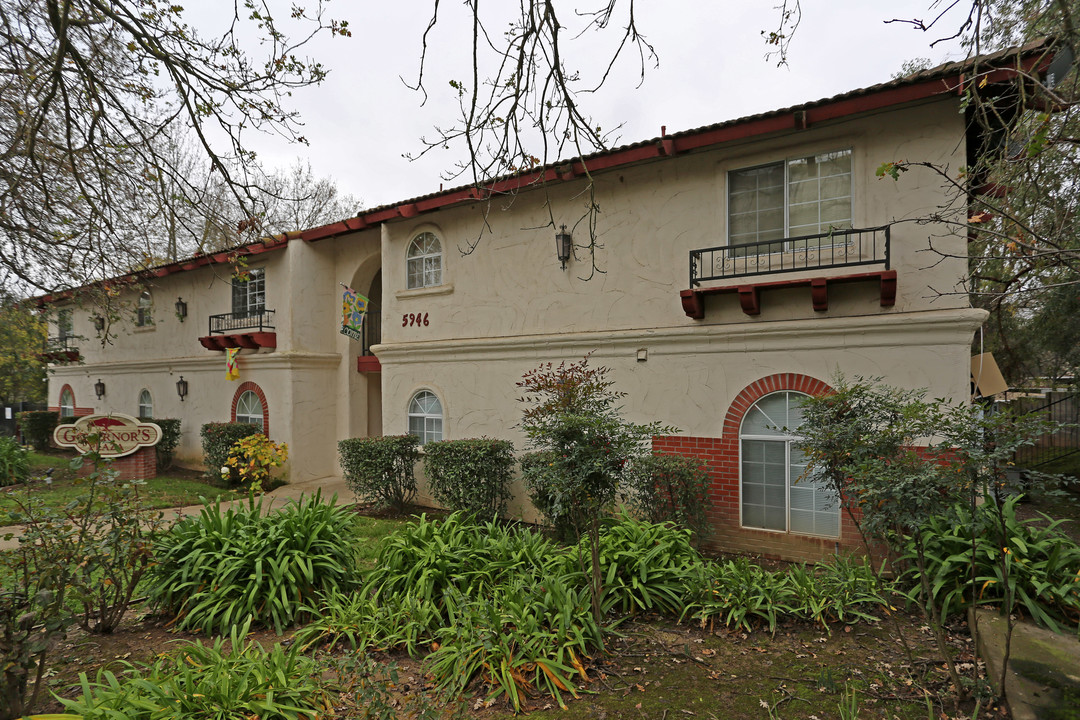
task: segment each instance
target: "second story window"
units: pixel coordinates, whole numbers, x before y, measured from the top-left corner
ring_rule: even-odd
[[[65,341],[69,338],[73,336],[73,311],[70,309],[63,309],[58,312],[57,318],[58,330],[58,336],[61,342]]]
[[[442,252],[440,240],[433,233],[425,232],[416,236],[411,243],[407,252],[407,288],[412,289],[436,286],[442,284]]]
[[[232,282],[232,314],[237,317],[244,317],[262,314],[265,310],[265,273],[264,268],[250,268],[234,276]]]
[[[151,294],[148,292],[143,292],[138,299],[136,314],[136,327],[146,327],[153,326],[153,303]]]
[[[852,227],[852,150],[846,149],[789,159],[785,161],[730,172],[728,176],[728,243],[734,245],[813,235]],[[770,247],[766,252],[779,250]]]

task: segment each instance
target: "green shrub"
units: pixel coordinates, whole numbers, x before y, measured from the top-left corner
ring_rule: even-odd
[[[107,670],[100,670],[95,681],[90,683],[85,674],[80,674],[81,698],[60,700],[68,710],[88,720],[157,720],[162,717],[177,720],[201,720],[205,718],[260,718],[264,720],[292,720],[325,716],[332,710],[331,697],[320,685],[322,670],[314,660],[300,653],[298,645],[286,650],[279,643],[267,650],[257,643],[245,641],[246,627],[241,627],[228,638],[218,638],[209,646],[196,642],[184,643],[172,655],[160,658],[148,665],[123,663],[128,673],[120,677]]]
[[[706,468],[699,459],[673,454],[655,454],[636,459],[633,463],[630,472],[629,504],[651,522],[656,523],[671,521],[694,532],[698,541],[709,534],[708,518],[710,477]]]
[[[519,459],[523,481],[532,503],[546,523],[552,527],[556,538],[566,542],[576,541],[579,536],[578,528],[574,526],[571,515],[557,513],[554,507],[555,500],[552,490],[554,484],[550,482],[551,473],[555,472],[555,451],[536,451],[523,454]]]
[[[201,430],[202,446],[206,471],[211,477],[221,477],[221,471],[229,457],[232,446],[239,440],[254,434],[263,434],[260,426],[243,423],[214,423],[203,424]],[[241,482],[238,473],[232,472],[229,485],[237,486]]]
[[[162,431],[162,438],[155,447],[157,471],[161,472],[171,467],[175,451],[179,443],[181,435],[181,419],[141,417],[139,419],[145,422],[152,422],[158,425]]]
[[[504,514],[506,500],[510,498],[509,485],[511,481],[514,462],[513,447],[509,441],[485,438],[476,439],[451,440],[429,443],[424,446],[424,469],[433,497],[448,509],[468,511],[488,517]]]
[[[1046,517],[1024,520],[1016,516],[1017,495],[1002,501],[1001,512],[1006,524],[1008,582],[1013,585],[1011,613],[1023,613],[1047,628],[1061,633],[1063,625],[1075,633],[1080,612],[1080,546],[1058,528],[1061,522]],[[962,611],[973,602],[1000,606],[1006,597],[1006,584],[1001,561],[1002,550],[997,541],[1001,531],[995,527],[998,517],[991,498],[976,509],[974,520],[967,503],[959,503],[947,514],[931,517],[925,525],[927,569],[934,598],[944,616]],[[920,584],[917,568],[913,566],[901,579],[915,591]],[[975,542],[975,587],[971,585],[972,536]],[[907,554],[900,559],[911,562],[915,551],[909,544]]]
[[[419,457],[419,439],[412,434],[406,435],[346,439],[339,442],[339,457],[344,477],[351,490],[362,499],[380,508],[392,507],[402,512],[415,495],[416,489],[414,467]]]
[[[690,532],[668,523],[658,524],[638,520],[623,513],[616,518],[606,519],[601,529],[600,542],[600,569],[603,579],[604,597],[603,608],[605,613],[614,608],[624,613],[654,610],[661,613],[678,614],[685,603],[686,587],[700,577],[702,559],[690,544]],[[582,554],[588,549],[582,544]]]
[[[13,438],[5,436],[0,436],[0,487],[17,484],[25,481],[29,475],[29,468],[28,451],[24,448]]]
[[[318,493],[264,515],[261,501],[249,500],[247,505],[223,511],[219,504],[204,508],[199,516],[183,519],[153,546],[157,563],[151,598],[154,604],[179,616],[179,628],[196,628],[208,633],[238,627],[249,620],[273,627],[279,633],[304,615],[303,603],[318,594],[352,587],[357,575],[352,540],[353,513],[349,509],[324,502]]]
[[[17,413],[17,421],[19,429],[25,441],[31,445],[37,452],[44,452],[49,449],[54,429],[59,422],[59,413],[51,411],[27,411]]]

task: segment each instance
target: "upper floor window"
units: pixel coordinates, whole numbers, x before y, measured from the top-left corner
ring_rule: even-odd
[[[136,314],[136,326],[139,327],[153,326],[153,303],[151,294],[148,291],[141,293],[138,299]]]
[[[138,417],[143,418],[153,418],[153,406],[152,397],[148,389],[142,389],[139,394],[138,401]]]
[[[265,310],[265,269],[261,268],[251,268],[234,275],[232,282],[232,311],[235,316],[244,317],[262,314]]]
[[[61,341],[73,336],[73,313],[72,309],[68,308],[59,310],[57,317],[58,332],[58,336]]]
[[[836,495],[827,484],[812,477],[805,477],[807,462],[803,453],[794,446],[795,437],[791,434],[803,421],[799,403],[802,393],[783,391],[761,397],[746,413],[740,430],[741,512],[744,527],[831,537],[839,536],[839,503]]]
[[[416,236],[412,241],[407,252],[407,288],[410,289],[436,286],[442,284],[442,252],[440,240],[432,233],[426,231]]]
[[[728,172],[728,240],[731,245],[778,240],[824,233],[837,229],[852,228],[852,152],[846,149],[789,159],[785,161]]]
[[[251,390],[246,390],[241,394],[236,403],[235,418],[235,422],[256,425],[264,427],[264,409],[258,394]]]
[[[441,403],[435,394],[426,389],[415,394],[410,401],[408,411],[408,432],[418,437],[422,445],[432,442],[442,441],[443,437],[442,425],[443,421],[443,412]]]
[[[60,418],[72,418],[75,414],[75,403],[73,393],[70,387],[64,387],[61,392],[59,400]]]

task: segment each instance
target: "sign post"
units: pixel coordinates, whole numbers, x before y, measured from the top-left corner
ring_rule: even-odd
[[[94,451],[107,458],[118,458],[133,454],[141,448],[154,446],[162,439],[161,427],[154,423],[141,422],[132,416],[118,413],[105,415],[92,415],[79,418],[75,423],[59,425],[55,428],[53,436],[54,443],[60,447],[71,447],[83,454]]]

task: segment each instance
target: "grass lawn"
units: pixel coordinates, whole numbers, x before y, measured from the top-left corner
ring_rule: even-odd
[[[75,478],[67,467],[72,455],[30,453],[32,480],[27,484],[0,489],[0,519],[8,512],[18,509],[13,495],[18,492],[29,491],[42,498],[51,506],[61,508],[85,492],[85,480]],[[243,494],[207,483],[198,472],[179,469],[173,469],[157,477],[146,481],[141,492],[152,508],[168,508],[199,504],[203,500],[242,498]],[[52,483],[46,483],[42,477],[48,468],[54,468]]]

